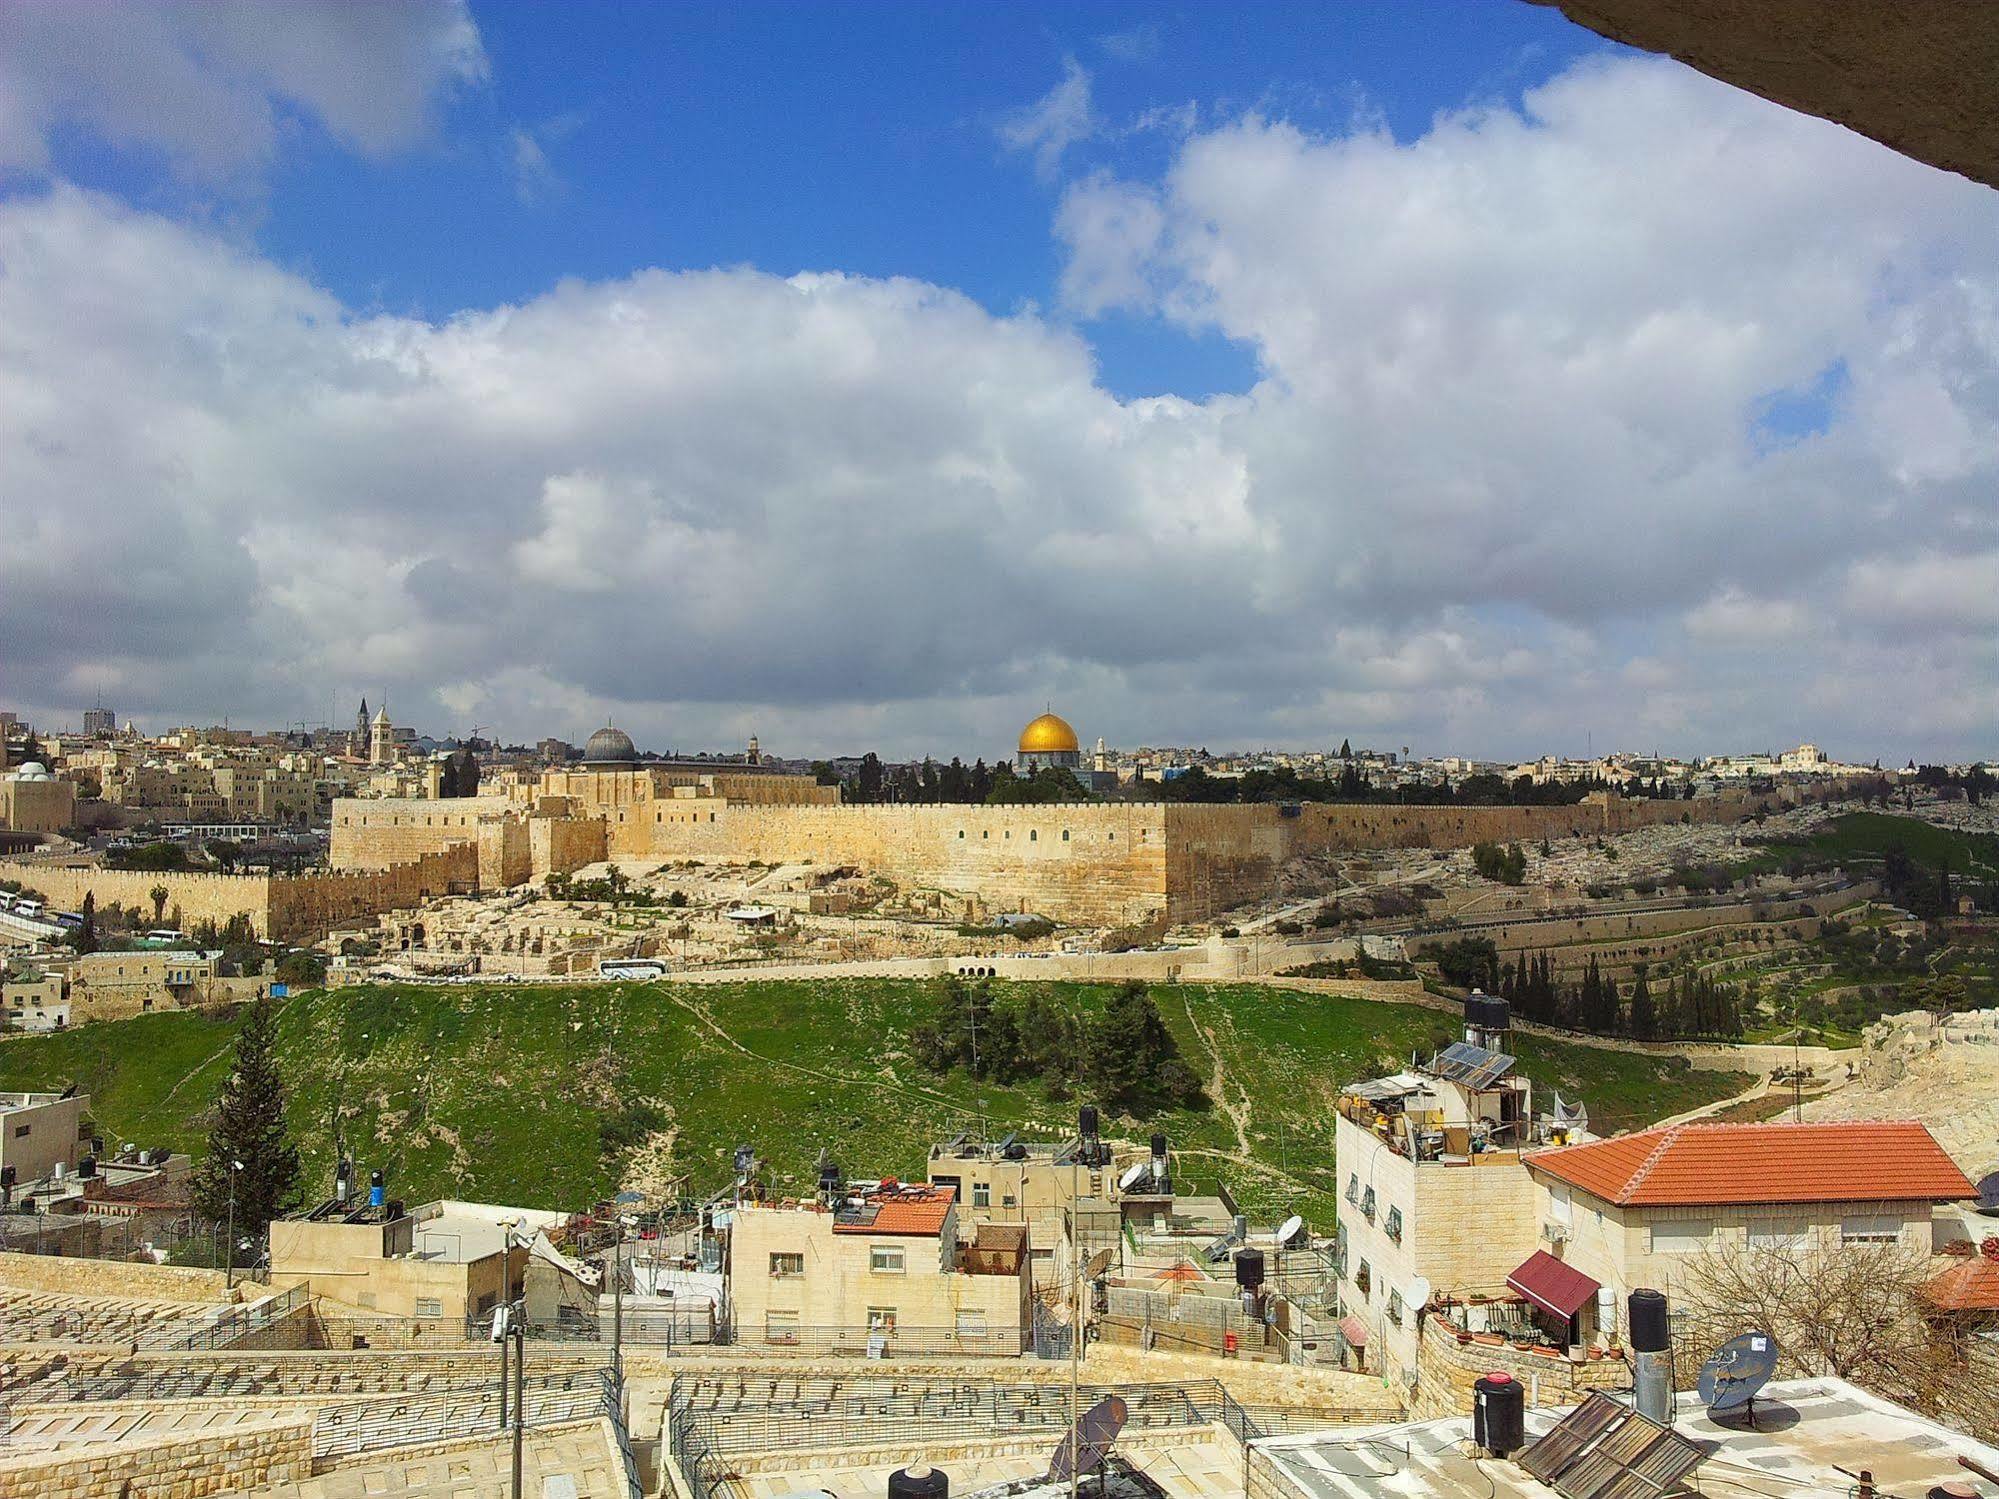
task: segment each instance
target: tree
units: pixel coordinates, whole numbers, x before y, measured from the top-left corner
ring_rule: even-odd
[[[1629,1030],[1631,1035],[1640,1039],[1652,1039],[1658,1032],[1658,1018],[1649,988],[1646,966],[1640,963],[1636,969],[1629,1005]]]
[[[188,870],[189,866],[185,851],[177,844],[166,842],[151,842],[132,849],[114,849],[106,855],[106,866],[113,869],[155,872],[176,872]]]
[[[232,871],[241,855],[241,847],[230,839],[209,839],[205,845],[205,851],[212,860],[223,868],[225,872]]]
[[[1197,1077],[1180,1057],[1179,1049],[1147,987],[1140,980],[1125,983],[1098,1016],[1087,1039],[1088,1078],[1097,1097],[1109,1107],[1130,1111],[1152,1106],[1195,1107],[1206,1099]]]
[[[97,951],[99,945],[95,916],[96,909],[94,892],[86,891],[80,906],[81,923],[69,932],[69,941],[80,955]]]
[[[234,1065],[218,1099],[206,1157],[195,1176],[192,1199],[198,1212],[217,1222],[229,1218],[233,1183],[234,1217],[239,1237],[260,1240],[272,1219],[297,1206],[300,1172],[299,1154],[286,1129],[284,1087],[275,1056],[275,1018],[267,999],[258,999],[237,1035]]]
[[[164,919],[165,906],[171,892],[163,885],[155,884],[149,891],[149,898],[153,905],[153,920],[156,927],[160,925]]]
[[[460,749],[451,759],[450,766],[454,773],[456,789],[454,795],[461,798],[477,796],[480,780],[480,768],[477,758],[469,746]]]
[[[1837,1376],[1987,1439],[1999,1433],[1999,1349],[1934,1315],[1922,1293],[1933,1272],[1926,1228],[1921,1248],[1906,1244],[1844,1245],[1835,1229],[1805,1233],[1779,1247],[1750,1246],[1740,1239],[1719,1240],[1690,1260],[1680,1277],[1676,1351],[1690,1368],[1725,1340],[1751,1327],[1773,1333],[1782,1355],[1781,1375]]]
[[[1463,988],[1480,988],[1489,992],[1496,992],[1501,988],[1498,950],[1491,939],[1469,937],[1454,940],[1438,950],[1436,960],[1439,972],[1446,981]]]

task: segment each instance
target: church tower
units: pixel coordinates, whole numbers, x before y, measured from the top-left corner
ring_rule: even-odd
[[[370,738],[370,762],[376,765],[388,765],[394,762],[394,740],[392,726],[384,705],[377,713],[371,725]]]
[[[363,757],[369,746],[370,723],[367,703],[364,696],[360,702],[353,735],[350,745],[350,754],[357,758]]]

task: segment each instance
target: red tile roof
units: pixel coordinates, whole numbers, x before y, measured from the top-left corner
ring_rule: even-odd
[[[874,1217],[866,1221],[836,1221],[833,1232],[939,1237],[953,1206],[954,1194],[947,1192],[932,1193],[906,1189],[896,1194],[873,1199]]]
[[[1940,1273],[1924,1286],[1924,1297],[1940,1309],[1952,1311],[1999,1311],[1999,1260],[1980,1254]]]
[[[1507,1284],[1530,1301],[1561,1318],[1573,1318],[1581,1308],[1592,1301],[1600,1288],[1600,1283],[1544,1251],[1537,1251],[1508,1276]]]
[[[1919,1121],[1675,1125],[1608,1140],[1536,1152],[1526,1158],[1527,1165],[1615,1204],[1644,1206],[1961,1199],[1977,1195],[1975,1187]]]

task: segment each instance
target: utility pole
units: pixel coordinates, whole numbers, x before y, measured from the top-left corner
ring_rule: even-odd
[[[228,1232],[225,1247],[225,1289],[233,1289],[233,1264],[235,1249],[234,1226],[237,1176],[244,1167],[244,1162],[232,1159],[229,1166]]]
[[[613,1375],[622,1398],[622,1256],[625,1228],[625,1217],[620,1213],[617,1218],[617,1234],[613,1272],[614,1312],[614,1334]]]

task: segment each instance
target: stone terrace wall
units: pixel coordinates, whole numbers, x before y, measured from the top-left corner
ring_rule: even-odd
[[[1573,1364],[1563,1352],[1522,1350],[1491,1340],[1459,1344],[1453,1331],[1440,1318],[1425,1315],[1418,1350],[1418,1382],[1411,1401],[1410,1419],[1470,1414],[1472,1386],[1482,1374],[1502,1369],[1526,1385],[1530,1406],[1560,1406],[1578,1403],[1589,1391],[1630,1389],[1633,1378],[1628,1363],[1621,1357],[1593,1357]]]
[[[200,1303],[224,1303],[242,1300],[240,1289],[227,1288],[224,1271],[146,1263],[59,1257],[0,1251],[0,1286],[68,1295]]]
[[[216,1432],[167,1435],[156,1441],[107,1443],[56,1453],[27,1451],[12,1457],[0,1456],[0,1493],[34,1495],[39,1499],[98,1499],[111,1494],[126,1499],[196,1499],[309,1478],[312,1474],[312,1415],[302,1414],[293,1419],[276,1418],[269,1424]]]
[[[219,927],[238,915],[246,915],[260,935],[268,935],[271,880],[268,876],[124,871],[0,860],[0,878],[12,879],[44,896],[55,909],[79,910],[85,893],[92,893],[99,909],[114,904],[152,915],[150,892],[156,885],[167,888],[166,914],[178,909],[185,925],[212,919]]]

